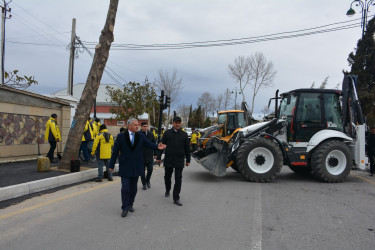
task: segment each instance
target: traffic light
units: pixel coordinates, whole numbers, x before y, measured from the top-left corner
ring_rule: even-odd
[[[170,98],[167,94],[166,96],[165,103],[165,107],[164,105],[165,109],[170,107]]]

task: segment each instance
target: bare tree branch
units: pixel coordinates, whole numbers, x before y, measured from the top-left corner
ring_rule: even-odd
[[[197,105],[202,107],[204,111],[204,117],[207,117],[208,112],[212,112],[215,108],[215,103],[214,99],[210,93],[208,92],[204,92],[200,97],[197,102]]]
[[[267,60],[264,55],[260,52],[256,52],[256,53],[250,56],[250,77],[251,81],[250,85],[252,86],[253,92],[251,110],[251,114],[253,114],[255,98],[260,88],[265,88],[270,87],[273,85],[273,81],[276,75],[277,71],[274,70],[274,67],[272,62],[271,61],[267,62]]]
[[[249,83],[251,77],[250,73],[251,65],[251,58],[243,56],[237,56],[239,57],[235,58],[233,64],[229,64],[228,66],[229,70],[229,74],[238,82],[239,82],[242,95],[243,99],[244,102],[245,100],[245,96],[244,91],[246,87]]]
[[[229,108],[232,103],[233,100],[232,99],[231,91],[227,88],[223,94],[223,109],[226,110]]]
[[[178,98],[179,92],[183,87],[182,82],[182,78],[178,77],[176,68],[171,73],[166,70],[160,69],[159,72],[158,79],[155,80],[155,84],[157,88],[159,91],[164,90],[165,94],[169,96],[171,98],[170,102],[172,107],[172,103],[177,102]],[[171,120],[170,119],[170,111],[171,107],[168,108],[168,112],[167,121]]]

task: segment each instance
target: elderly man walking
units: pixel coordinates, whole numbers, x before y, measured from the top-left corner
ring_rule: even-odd
[[[129,212],[134,212],[133,204],[137,193],[137,185],[139,176],[144,176],[145,172],[144,169],[143,154],[142,156],[144,146],[155,150],[159,149],[161,150],[166,148],[166,145],[161,144],[157,145],[149,141],[143,134],[138,131],[138,120],[132,118],[127,121],[127,130],[117,135],[112,155],[109,166],[109,171],[113,173],[114,166],[118,157],[119,157],[119,174],[121,177],[122,189],[121,187],[122,209],[121,217],[126,217]]]

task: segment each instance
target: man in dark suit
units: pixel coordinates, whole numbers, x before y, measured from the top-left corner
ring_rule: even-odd
[[[175,204],[182,207],[182,203],[180,201],[180,195],[182,180],[182,173],[184,165],[189,166],[190,162],[190,145],[187,133],[181,129],[181,118],[176,116],[173,120],[173,127],[165,132],[161,140],[161,144],[166,144],[167,146],[164,159],[165,175],[164,177],[166,190],[165,197],[170,197],[171,181],[171,176],[175,170],[175,183],[173,191],[173,199]],[[157,160],[158,164],[160,164],[162,152],[158,152]],[[184,162],[186,157],[186,163]]]
[[[155,154],[157,152],[147,147],[143,147],[143,157],[145,170],[147,170],[147,175],[145,176],[141,176],[142,186],[143,184],[143,190],[146,190],[147,188],[151,188],[150,180],[153,170],[153,166],[154,156]],[[156,144],[156,141],[154,135],[149,131],[148,130],[148,122],[142,122],[141,125],[141,133],[150,141]]]
[[[137,193],[137,184],[139,176],[144,176],[144,165],[142,152],[144,146],[148,147],[155,150],[159,149],[161,150],[166,148],[166,145],[159,144],[159,146],[149,141],[142,133],[138,132],[138,121],[131,117],[127,122],[128,129],[123,133],[118,134],[117,136],[109,166],[109,171],[113,173],[115,163],[119,155],[119,174],[121,178],[122,187],[121,191],[122,205],[122,217],[126,217],[128,212],[134,212],[133,204]]]

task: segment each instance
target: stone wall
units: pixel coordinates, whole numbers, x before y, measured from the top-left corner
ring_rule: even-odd
[[[0,87],[0,162],[8,162],[20,160],[33,159],[38,156],[38,150],[44,157],[50,148],[48,142],[44,141],[45,125],[51,114],[56,113],[58,117],[58,121],[63,141],[58,143],[58,148],[61,153],[66,141],[70,126],[70,106],[68,103],[56,100],[25,91],[12,89],[8,88]]]

